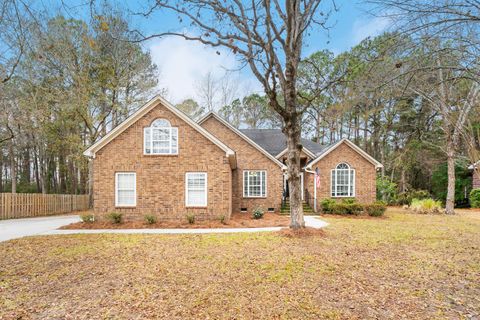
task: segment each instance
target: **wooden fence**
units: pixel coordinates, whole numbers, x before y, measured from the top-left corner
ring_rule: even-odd
[[[4,219],[19,218],[43,216],[66,213],[82,210],[89,210],[89,199],[88,195],[75,195],[53,194],[24,194],[0,193],[0,220]]]

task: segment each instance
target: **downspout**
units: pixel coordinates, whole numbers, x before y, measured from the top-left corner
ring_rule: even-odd
[[[316,179],[316,172],[309,169],[308,170],[306,166],[304,169],[305,172],[309,173],[313,173],[314,175],[314,212],[317,213],[317,189],[316,184],[317,186]]]

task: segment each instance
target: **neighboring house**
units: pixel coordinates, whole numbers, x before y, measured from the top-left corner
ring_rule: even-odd
[[[143,219],[143,214],[155,214],[161,219],[184,219],[187,214],[195,215],[197,219],[217,219],[222,216],[229,217],[232,212],[249,211],[260,206],[269,211],[279,212],[284,197],[288,197],[288,183],[285,178],[286,140],[281,130],[248,129],[238,130],[213,112],[196,122],[160,97],[155,97],[83,153],[93,160],[94,212],[100,215],[114,211],[124,213],[126,219]],[[382,165],[346,138],[330,146],[323,146],[302,138],[303,149],[301,154],[302,176],[302,196],[313,208],[318,208],[321,200],[327,198],[356,198],[363,203],[374,202],[376,192],[376,170]]]
[[[471,170],[473,171],[472,184],[472,189],[476,189],[480,188],[480,161],[477,162],[469,166],[469,170]]]

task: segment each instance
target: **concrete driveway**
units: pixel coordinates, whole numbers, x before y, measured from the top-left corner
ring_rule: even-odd
[[[63,226],[76,222],[81,221],[78,215],[63,215],[61,216],[54,216],[18,219],[0,220],[0,242],[23,237],[44,234]]]

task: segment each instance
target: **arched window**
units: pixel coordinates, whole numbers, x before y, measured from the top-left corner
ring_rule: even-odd
[[[144,128],[144,154],[151,155],[174,154],[178,154],[178,128],[172,127],[169,121],[165,119],[156,119],[151,123],[150,127]]]
[[[336,168],[332,170],[331,177],[331,197],[355,197],[355,170],[350,167],[347,163],[341,163],[336,166]]]

